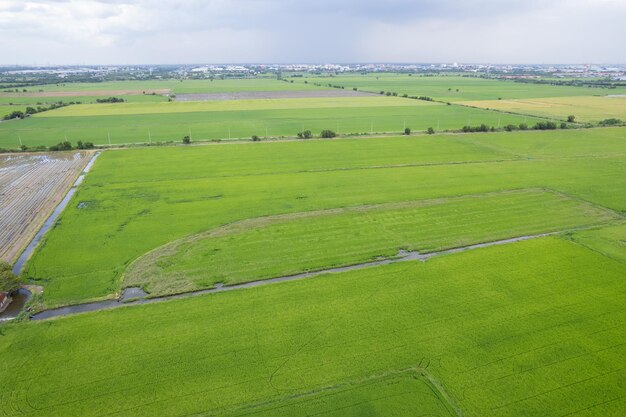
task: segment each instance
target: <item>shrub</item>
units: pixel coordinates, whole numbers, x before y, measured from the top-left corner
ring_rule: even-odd
[[[309,130],[305,130],[301,132],[300,132],[297,134],[298,138],[304,139],[308,139],[313,137],[312,132]]]
[[[408,127],[407,126],[404,130],[404,135],[410,135],[411,133],[411,129]]]
[[[333,131],[328,129],[324,129],[320,134],[320,137],[323,138],[332,138],[336,137],[336,133]]]
[[[528,130],[528,125],[526,123],[522,123],[520,124],[519,125],[519,129],[522,130]]]
[[[107,97],[109,98],[97,99],[96,98],[96,102],[99,103],[120,103],[126,101],[122,98],[112,97]],[[151,94],[154,95],[154,93]]]
[[[49,147],[50,152],[51,151],[65,151],[72,150],[72,146],[70,142],[68,141],[64,141]]]
[[[619,125],[623,123],[621,119],[614,118],[610,118],[608,119],[602,120],[602,121],[598,123],[602,126],[610,126]]]
[[[190,136],[187,135],[183,137],[182,142],[184,144],[189,144],[191,143],[191,139]]]
[[[430,127],[427,129],[427,133],[430,134],[434,134],[435,132],[435,130],[431,127]]]
[[[567,123],[563,122],[560,124],[560,128],[563,129],[567,129],[568,127]]]
[[[515,130],[518,128],[514,125],[510,124],[505,126],[505,130],[510,132],[511,131]]]
[[[570,123],[576,122],[575,121],[575,117],[574,115],[570,115],[567,117],[567,121]]]
[[[549,121],[547,122],[540,122],[536,123],[533,129],[538,130],[553,130],[557,128],[557,127],[556,123]]]
[[[261,140],[259,136],[257,135],[252,135],[251,138],[251,140],[257,142],[255,141],[259,141]]]

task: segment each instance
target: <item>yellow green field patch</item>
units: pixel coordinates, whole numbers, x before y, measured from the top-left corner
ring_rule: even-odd
[[[438,104],[422,101],[391,97],[372,97],[329,98],[279,99],[237,100],[222,101],[135,103],[95,104],[87,104],[63,108],[53,112],[42,113],[37,117],[89,116],[112,115],[125,115],[171,113],[206,112],[256,110],[302,109],[311,108],[332,108],[385,107],[412,106],[433,106]]]
[[[626,119],[626,96],[587,96],[519,99],[467,101],[460,103],[466,105],[532,115],[537,116],[554,118],[564,120],[570,115],[574,115],[577,121],[586,122],[595,122],[611,118]]]

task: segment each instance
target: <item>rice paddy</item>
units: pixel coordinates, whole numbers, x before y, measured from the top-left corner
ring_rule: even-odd
[[[103,150],[24,268],[23,279],[44,289],[31,301],[29,314],[46,309],[104,300],[118,307],[33,321],[24,319],[0,324],[0,414],[8,416],[172,416],[279,416],[376,417],[407,416],[472,417],[621,416],[626,405],[625,365],[626,309],[626,127],[400,136],[404,128],[445,130],[483,123],[495,127],[555,118],[577,105],[577,122],[594,121],[618,108],[581,91],[604,92],[600,89],[547,86],[465,77],[420,77],[401,74],[363,76],[309,77],[288,82],[267,78],[228,80],[160,80],[57,85],[19,94],[21,100],[67,97],[100,97],[105,92],[126,91],[129,103],[75,105],[0,124],[0,147],[51,145],[64,140],[117,144],[176,141],[189,134],[191,141],[292,136],[298,131],[332,129],[342,134],[388,133],[377,137],[219,143]],[[318,90],[345,81],[345,89],[382,89],[493,108],[492,103],[546,102],[548,111],[505,109],[498,111],[390,96],[316,97],[168,102],[165,94],[225,94]],[[0,176],[0,196],[31,195],[56,187],[52,179],[71,178],[51,166],[16,185]],[[231,285],[229,291],[174,298],[169,295]],[[148,291],[149,300],[118,299],[125,288]],[[298,280],[270,280],[311,271],[327,271]],[[1,250],[14,255],[24,247],[22,243]],[[402,258],[407,251],[437,256]]]

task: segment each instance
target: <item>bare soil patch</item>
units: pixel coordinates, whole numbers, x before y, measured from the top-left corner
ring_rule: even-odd
[[[61,153],[41,154],[0,155],[0,260],[12,263],[37,232],[50,213],[58,204],[91,158],[92,152],[65,152]]]

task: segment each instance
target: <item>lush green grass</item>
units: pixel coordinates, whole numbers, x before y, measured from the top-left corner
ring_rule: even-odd
[[[603,97],[588,96],[584,97],[559,97],[507,100],[500,100],[470,101],[462,103],[467,105],[533,115],[563,120],[567,120],[568,116],[574,115],[577,121],[584,122],[596,122],[611,118],[626,120],[626,96],[622,97]]]
[[[436,104],[419,101],[414,101],[393,97],[364,96],[366,97],[334,98],[304,98],[236,100],[212,101],[169,102],[163,103],[125,103],[94,105],[86,105],[67,107],[47,114],[43,114],[39,117],[100,116],[182,113],[242,111],[267,110],[336,108],[385,107],[409,107],[436,106]]]
[[[457,130],[466,124],[477,125],[484,123],[490,126],[503,126],[507,124],[534,123],[534,119],[479,109],[430,103],[413,100],[379,97],[360,97],[356,98],[266,100],[222,102],[133,103],[128,104],[72,106],[46,113],[12,124],[0,124],[0,147],[17,147],[17,136],[21,136],[24,143],[30,146],[55,144],[67,137],[70,141],[85,140],[100,144],[115,143],[145,143],[149,141],[180,141],[183,136],[191,134],[192,140],[206,140],[232,138],[250,138],[253,134],[262,137],[295,136],[298,132],[308,129],[317,135],[324,129],[332,129],[341,134],[381,132],[401,133],[405,127],[423,131],[430,127],[440,130],[449,129]],[[104,113],[112,115],[70,116],[74,114]],[[127,111],[140,114],[114,114]],[[225,112],[219,109],[233,109]]]
[[[349,210],[332,210],[256,219],[190,236],[150,252],[133,263],[125,273],[122,285],[126,287],[140,286],[153,295],[191,291],[212,286],[216,283],[233,284],[259,279],[288,275],[306,271],[353,264],[374,260],[380,257],[392,258],[401,250],[427,252],[514,237],[565,230],[579,226],[596,224],[618,219],[615,213],[560,195],[539,190],[521,190],[512,192],[469,196],[457,198],[409,202],[402,204],[362,207]]]
[[[342,274],[151,305],[121,309],[44,322],[18,323],[3,327],[0,338],[1,374],[0,396],[5,416],[128,416],[251,415],[305,416],[308,410],[329,411],[330,415],[387,416],[381,402],[397,395],[393,411],[408,401],[407,392],[413,393],[411,404],[419,405],[416,411],[400,409],[396,415],[445,414],[433,405],[434,391],[417,388],[405,379],[396,380],[394,386],[372,386],[372,390],[359,390],[360,383],[344,395],[334,396],[347,384],[410,368],[426,369],[438,391],[443,393],[467,416],[552,416],[571,415],[622,416],[626,401],[624,361],[626,318],[626,265],[554,236],[434,258],[423,264],[415,262],[385,266]],[[341,408],[359,402],[363,409],[348,408],[343,414]]]
[[[406,74],[368,74],[366,75],[343,75],[332,77],[314,77],[306,78],[309,84],[319,83],[323,86],[334,85],[341,85],[347,88],[355,87],[360,90],[374,92],[387,91],[414,96],[428,96],[438,100],[450,102],[476,100],[520,99],[525,98],[552,97],[562,97],[590,95],[622,94],[626,92],[626,88],[616,89],[608,89],[543,85],[500,80],[454,76],[410,76]]]
[[[69,83],[28,87],[27,91],[36,93],[40,91],[47,92],[62,92],[109,91],[139,91],[168,89],[175,93],[194,93],[252,91],[267,91],[300,90],[321,89],[315,86],[298,83],[291,83],[277,80],[273,78],[248,78],[250,79],[200,80],[176,80],[172,79],[166,80],[128,81],[114,81],[94,83]]]
[[[44,297],[48,305],[64,304],[113,295],[120,287],[120,278],[129,263],[148,251],[174,240],[240,220],[276,214],[437,198],[524,188],[549,188],[622,212],[626,210],[624,141],[624,129],[596,129],[584,131],[503,133],[478,135],[455,135],[278,143],[252,143],[208,146],[108,151],[102,155],[42,247],[28,265],[27,274],[42,279],[46,289]],[[87,202],[86,208],[77,208],[79,202]],[[520,214],[511,212],[511,219]]]
[[[574,241],[589,248],[626,264],[626,224],[622,224],[596,229],[581,231],[572,234],[571,237]]]
[[[11,105],[7,104],[6,105],[2,104],[4,105],[0,105],[0,121],[1,123],[3,117],[15,111],[20,111],[25,112],[27,106],[26,105],[16,104]]]
[[[109,97],[112,95],[101,96],[103,95],[85,96],[57,96],[35,97],[30,96],[8,97],[0,93],[0,104],[7,104],[11,103],[24,105],[37,106],[49,105],[61,101],[65,103],[73,102],[90,103],[96,103],[96,99],[104,99]],[[117,95],[118,98],[122,98],[128,102],[156,102],[167,101],[167,97],[161,95],[141,94],[136,95]]]
[[[260,404],[249,404],[232,410],[224,411],[224,415],[229,416],[287,417],[300,416],[346,417],[407,416],[415,415],[441,417],[455,417],[456,410],[438,390],[425,374],[426,370],[408,370],[403,372],[392,372],[388,375],[370,377],[360,381],[349,381],[301,395],[286,396],[276,402],[264,402]]]

